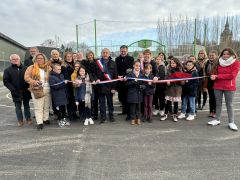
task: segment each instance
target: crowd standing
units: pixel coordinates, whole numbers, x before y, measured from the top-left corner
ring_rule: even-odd
[[[228,119],[228,127],[232,130],[238,131],[234,116],[233,105],[234,95],[236,91],[236,79],[240,68],[240,64],[236,54],[231,48],[227,48],[223,49],[218,58],[218,52],[214,50],[210,51],[208,55],[205,50],[199,50],[197,57],[192,55],[184,62],[173,56],[166,57],[165,52],[159,52],[157,57],[153,58],[151,51],[147,49],[139,53],[136,60],[128,54],[128,46],[124,45],[120,47],[120,54],[114,61],[110,55],[110,49],[104,48],[101,52],[100,58],[95,58],[94,52],[90,51],[86,53],[86,59],[82,52],[74,53],[70,52],[66,52],[62,59],[58,50],[52,50],[50,60],[35,47],[30,48],[30,57],[24,60],[22,65],[19,55],[13,53],[10,57],[11,65],[4,70],[3,81],[4,85],[10,90],[15,107],[16,115],[19,128],[25,123],[30,125],[33,123],[30,111],[29,102],[32,98],[34,106],[34,116],[36,120],[38,130],[43,129],[44,125],[50,125],[49,115],[51,108],[58,121],[59,127],[69,126],[71,122],[80,119],[85,126],[95,124],[98,119],[100,124],[105,123],[107,120],[112,123],[115,122],[113,100],[113,95],[118,91],[118,99],[122,107],[122,111],[119,115],[126,115],[126,121],[130,121],[131,125],[139,125],[143,122],[152,123],[154,114],[161,122],[170,118],[175,122],[184,118],[189,121],[196,119],[197,112],[205,108],[208,97],[209,101],[209,118],[213,118],[207,124],[214,126],[220,124],[222,112],[222,99],[224,94],[227,109]],[[24,108],[24,118],[22,111],[22,103]],[[183,78],[181,80],[173,81],[179,78]],[[182,108],[179,113],[179,106]]]

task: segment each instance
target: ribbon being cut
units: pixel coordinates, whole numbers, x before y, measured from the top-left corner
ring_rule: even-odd
[[[198,79],[204,78],[209,76],[193,77],[192,76],[192,75],[188,73],[180,72],[176,72],[172,74],[169,78],[170,79],[162,80],[157,80],[157,81],[141,78],[120,78],[107,80],[98,82],[93,82],[89,84],[102,84],[116,82],[116,81],[133,80],[144,81],[156,83],[162,83],[173,82],[182,81]],[[56,84],[51,85],[53,86],[60,85],[58,84],[64,83],[64,81]],[[74,82],[72,81],[67,81],[72,83]]]

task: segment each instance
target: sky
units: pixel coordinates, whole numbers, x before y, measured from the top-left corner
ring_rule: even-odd
[[[81,34],[81,38],[88,38],[88,34],[93,31],[92,24],[93,19],[111,21],[136,21],[139,23],[134,27],[152,27],[154,23],[143,23],[146,22],[157,22],[159,18],[167,17],[171,14],[173,16],[184,16],[186,15],[190,17],[202,16],[231,15],[240,14],[240,0],[203,0],[199,1],[183,0],[179,1],[175,0],[153,0],[149,1],[143,0],[89,0],[0,0],[0,32],[6,35],[20,43],[26,46],[34,46],[39,45],[47,39],[54,39],[56,35],[60,40],[62,42],[76,41],[76,24],[81,24],[78,26],[85,30],[85,32]],[[112,31],[117,23],[117,22],[113,23],[105,23],[105,28],[102,26],[101,32],[106,31],[104,32]],[[127,28],[130,28],[129,24],[125,24],[120,28],[116,28],[120,31],[131,31]],[[88,22],[92,22],[84,25],[82,23]],[[109,25],[112,29],[110,30]]]

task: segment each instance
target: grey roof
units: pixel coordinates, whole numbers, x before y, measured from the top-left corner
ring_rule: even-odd
[[[45,54],[48,59],[51,57],[51,51],[54,49],[59,50],[59,48],[51,47],[39,46],[35,46],[33,47],[37,47],[40,53],[41,53]],[[28,47],[25,55],[25,59],[29,57],[30,56],[29,51],[30,47]]]
[[[12,39],[0,32],[0,38],[1,38],[19,47],[25,50],[28,48],[23,45]]]

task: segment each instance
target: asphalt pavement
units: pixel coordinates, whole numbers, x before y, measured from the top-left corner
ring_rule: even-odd
[[[185,120],[180,120],[176,123],[169,118],[165,121],[160,121],[160,116],[154,116],[153,123],[144,123],[141,125],[131,125],[125,120],[125,116],[116,114],[120,112],[120,106],[115,95],[114,99],[116,123],[107,122],[101,125],[96,120],[95,125],[85,126],[80,121],[72,122],[70,127],[59,128],[56,121],[51,116],[51,124],[47,126],[41,131],[37,131],[35,123],[32,125],[17,126],[13,103],[7,89],[0,85],[0,176],[0,180],[64,180],[166,180],[240,180],[240,133],[232,131],[228,128],[225,103],[223,107],[223,114],[221,125],[214,127],[206,125],[209,120],[207,106],[205,110],[199,111],[195,120],[190,122]],[[234,102],[236,122],[240,129],[240,90],[237,90]],[[240,85],[238,80],[238,89]]]

